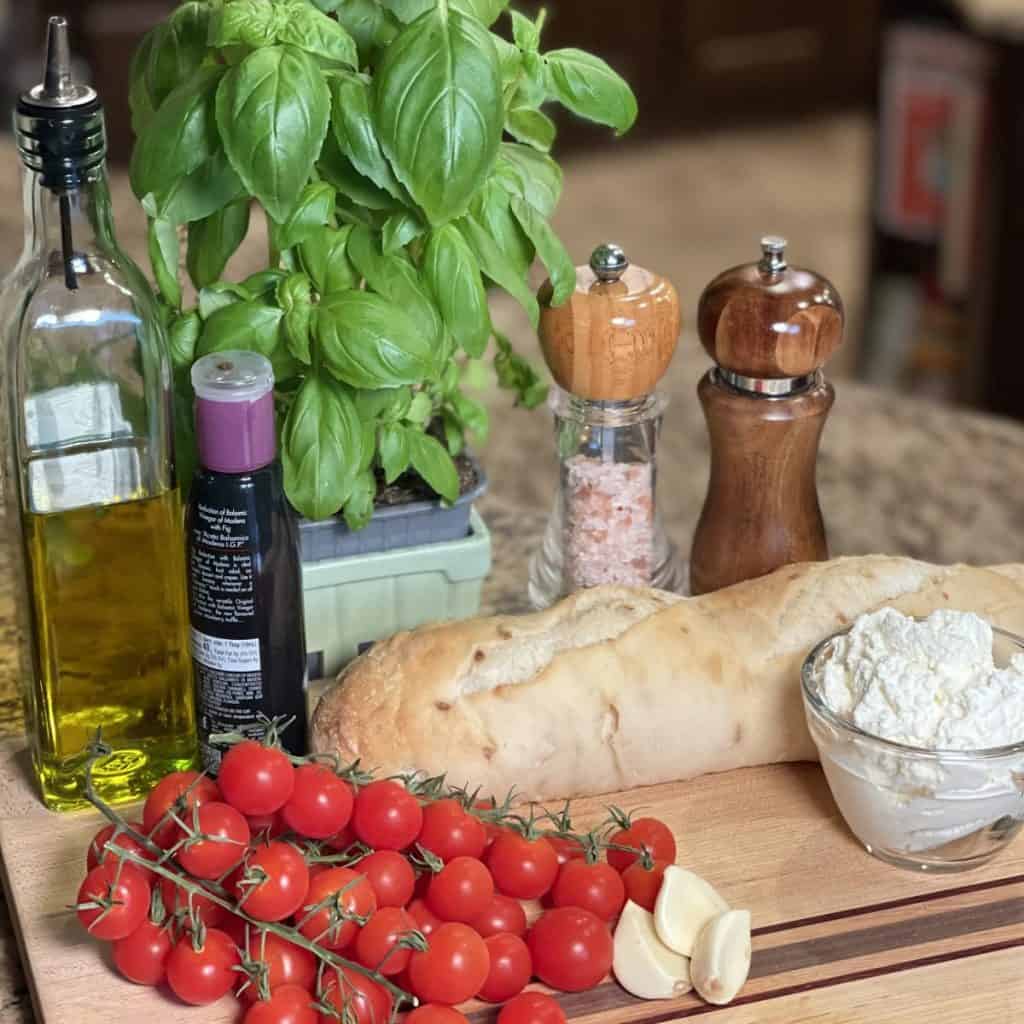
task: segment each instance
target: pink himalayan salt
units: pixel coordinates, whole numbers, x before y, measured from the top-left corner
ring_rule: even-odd
[[[565,462],[565,574],[570,590],[605,584],[641,586],[650,584],[653,572],[654,523],[653,506],[653,466],[648,463],[615,463],[576,455]]]

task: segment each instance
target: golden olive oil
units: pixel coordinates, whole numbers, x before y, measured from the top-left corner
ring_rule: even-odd
[[[196,748],[191,665],[187,631],[187,607],[181,505],[176,488],[156,497],[45,514],[23,513],[27,579],[35,648],[27,702],[29,733],[43,797],[49,808],[64,810],[82,806],[82,752],[100,726],[115,754],[93,768],[97,792],[111,804],[139,798],[165,773],[193,766]]]

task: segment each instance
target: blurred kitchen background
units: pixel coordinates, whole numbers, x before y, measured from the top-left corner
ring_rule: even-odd
[[[759,236],[772,232],[788,237],[790,259],[830,276],[847,303],[847,343],[830,371],[1024,419],[1024,345],[1017,322],[1018,263],[1024,250],[1024,205],[1015,191],[1024,179],[1024,0],[562,0],[550,0],[545,48],[578,45],[602,56],[627,77],[638,94],[641,114],[636,129],[626,140],[612,140],[606,131],[566,122],[556,153],[566,166],[566,189],[555,224],[579,263],[601,240],[619,241],[634,260],[669,276],[680,290],[687,318],[683,352],[700,359],[691,318],[706,281],[725,267],[757,258]],[[115,176],[114,195],[120,237],[142,262],[144,223],[122,170],[131,146],[127,101],[129,57],[142,34],[176,4],[168,0],[0,0],[0,87],[9,106],[18,90],[37,81],[45,16],[63,12],[71,21],[76,55],[106,102]],[[0,270],[17,258],[22,231],[17,163],[9,136],[0,135]],[[541,4],[518,0],[524,10]]]

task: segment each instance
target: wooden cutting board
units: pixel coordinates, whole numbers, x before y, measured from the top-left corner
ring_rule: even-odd
[[[678,835],[680,862],[710,879],[733,906],[751,908],[755,930],[751,978],[737,1002],[727,1008],[710,1007],[691,995],[668,1003],[635,1000],[610,981],[591,992],[560,997],[570,1019],[591,1024],[653,1024],[707,1015],[720,1024],[902,1024],[1007,1023],[1024,1015],[1024,842],[1018,841],[991,865],[965,874],[928,877],[892,868],[866,855],[842,825],[818,766],[800,765],[745,770],[620,794],[610,799],[578,801],[579,822],[601,819],[605,802],[661,816]],[[184,1007],[165,993],[135,986],[117,977],[108,965],[103,946],[87,938],[68,909],[83,873],[86,844],[100,823],[96,815],[54,816],[29,800],[20,757],[0,759],[3,810],[21,815],[0,822],[0,842],[7,889],[38,1014],[44,1024],[96,1024],[113,1021],[159,1021],[163,1024],[225,1024],[240,1019],[232,1000],[204,1009]],[[494,1009],[477,1005],[470,1016],[480,1024],[493,1018]]]

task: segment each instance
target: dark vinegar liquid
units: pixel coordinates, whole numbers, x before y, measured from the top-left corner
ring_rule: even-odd
[[[216,773],[222,751],[208,742],[211,733],[236,732],[255,737],[262,734],[266,719],[286,717],[293,721],[280,735],[288,752],[303,755],[307,750],[306,667],[300,554],[295,515],[284,496],[281,463],[243,474],[229,474],[200,469],[194,477],[187,513],[189,598],[193,661],[196,681],[198,729],[204,767]]]

